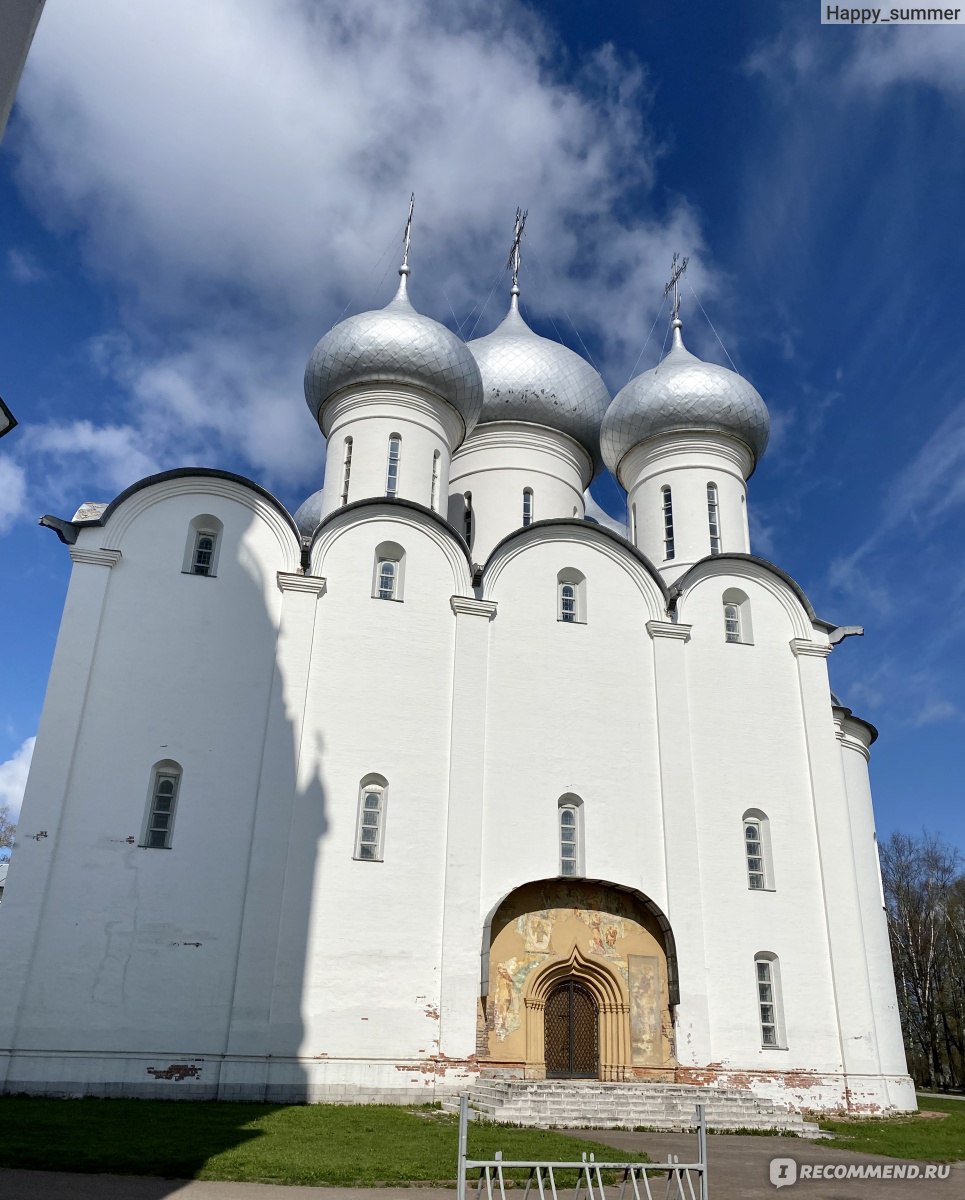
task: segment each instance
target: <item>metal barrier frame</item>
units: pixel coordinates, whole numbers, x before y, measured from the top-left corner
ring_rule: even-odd
[[[466,1200],[470,1183],[475,1182],[475,1192],[487,1200],[506,1200],[506,1182],[503,1172],[508,1169],[522,1169],[530,1171],[521,1200],[528,1200],[534,1186],[540,1200],[561,1200],[555,1172],[565,1170],[577,1172],[577,1182],[571,1194],[574,1200],[594,1200],[606,1200],[603,1171],[617,1172],[619,1192],[615,1200],[657,1200],[651,1188],[651,1176],[666,1175],[666,1188],[662,1200],[709,1200],[707,1160],[707,1130],[703,1104],[696,1107],[697,1160],[682,1164],[676,1156],[670,1156],[665,1163],[597,1161],[593,1153],[584,1153],[580,1162],[523,1161],[505,1160],[499,1151],[492,1160],[476,1160],[467,1158],[468,1122],[477,1116],[469,1110],[469,1095],[463,1094],[460,1099],[457,1193],[457,1200]],[[469,1171],[479,1171],[475,1180],[469,1180]]]

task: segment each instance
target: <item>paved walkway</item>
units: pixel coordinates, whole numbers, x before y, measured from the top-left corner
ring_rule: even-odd
[[[310,1200],[452,1200],[453,1192],[447,1189],[409,1188],[362,1189],[295,1187],[235,1183],[164,1180],[152,1178],[71,1174],[0,1169],[0,1197],[4,1200]],[[839,1150],[799,1138],[709,1135],[710,1200],[770,1200],[780,1194],[769,1180],[771,1158],[792,1158],[797,1165],[882,1164],[904,1161]],[[800,1179],[786,1195],[787,1200],[885,1200],[920,1196],[922,1200],[965,1199],[965,1163],[953,1164],[947,1180],[812,1180]],[[685,1162],[696,1153],[696,1138],[689,1134],[570,1130],[571,1135],[608,1144],[621,1149],[643,1151],[655,1160],[665,1160],[672,1153]]]
[[[710,1134],[708,1138],[709,1179],[711,1200],[771,1200],[782,1193],[782,1200],[872,1200],[921,1196],[922,1200],[943,1200],[947,1197],[965,1199],[965,1163],[952,1164],[948,1179],[920,1181],[875,1179],[827,1180],[799,1179],[790,1191],[778,1190],[770,1181],[770,1162],[775,1157],[794,1159],[799,1172],[801,1165],[893,1164],[906,1161],[839,1150],[821,1143],[798,1138]],[[572,1136],[598,1141],[625,1150],[643,1150],[655,1161],[664,1161],[673,1153],[682,1163],[696,1155],[696,1136],[690,1134],[568,1130]]]

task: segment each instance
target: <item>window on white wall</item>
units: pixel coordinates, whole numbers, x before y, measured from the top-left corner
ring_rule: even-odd
[[[181,766],[172,760],[163,760],[152,768],[149,799],[144,831],[141,844],[145,848],[170,848],[174,821],[182,773]]]
[[[472,493],[467,491],[464,495],[464,525],[463,530],[465,540],[468,546],[472,547],[472,543],[474,530],[474,517],[472,503]]]
[[[440,463],[440,453],[438,450],[433,453],[430,498],[430,506],[434,511],[438,511],[439,505]]]
[[[769,952],[761,952],[755,956],[755,975],[757,991],[758,1012],[761,1034],[761,1040],[763,1048],[784,1048],[786,1045],[781,994],[780,968],[777,956]]]
[[[672,492],[669,486],[665,485],[661,490],[664,531],[665,560],[673,560],[675,556]]]
[[[715,556],[721,552],[721,544],[718,493],[716,484],[708,482],[707,489],[708,521],[710,545],[710,553]]]
[[[211,573],[213,564],[216,535],[213,531],[199,530],[196,536],[195,547],[192,565],[192,574],[207,576]]]
[[[189,526],[181,572],[203,577],[216,577],[223,527],[223,523],[216,517],[211,514],[201,514],[193,519]]]
[[[344,439],[343,458],[343,464],[342,483],[340,497],[340,504],[345,506],[348,502],[351,470],[353,449],[353,438],[349,436]]]
[[[630,540],[635,546],[637,543],[637,523],[636,504],[632,503],[630,511]]]
[[[582,803],[581,799],[574,795],[569,794],[561,797],[558,803],[559,851],[559,874],[565,876],[580,876],[584,874]]]
[[[564,568],[557,575],[557,617],[560,622],[586,624],[586,580],[583,573],[573,568]]]
[[[386,496],[391,498],[398,497],[399,475],[401,452],[401,437],[397,434],[392,434],[389,439],[388,448],[386,483]]]
[[[736,644],[753,644],[753,635],[749,597],[740,589],[727,589],[722,597],[724,634],[725,642]]]
[[[399,544],[392,542],[383,542],[376,546],[372,596],[381,600],[399,601],[403,600],[405,562],[405,551]]]
[[[560,588],[560,612],[559,619],[564,622],[575,622],[577,618],[576,586],[571,583],[561,583]]]
[[[387,782],[384,777],[377,775],[368,775],[360,783],[357,826],[354,858],[359,860],[382,861],[387,793]]]
[[[744,849],[749,889],[758,891],[774,890],[774,876],[771,850],[769,821],[765,813],[758,809],[748,809],[743,817]]]
[[[533,498],[533,491],[529,487],[523,490],[522,503],[522,523],[524,527],[531,525],[534,519]]]

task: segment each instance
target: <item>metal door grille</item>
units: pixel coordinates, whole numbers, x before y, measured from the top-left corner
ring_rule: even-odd
[[[579,983],[569,980],[556,986],[547,998],[544,1011],[545,1061],[547,1078],[596,1078],[598,1074],[598,1013],[596,1004],[588,991]]]

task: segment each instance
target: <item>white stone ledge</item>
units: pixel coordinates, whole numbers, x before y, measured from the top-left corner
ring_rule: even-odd
[[[111,568],[122,558],[121,550],[111,549],[101,549],[83,548],[74,545],[69,547],[69,553],[73,563],[79,563],[104,566]]]

